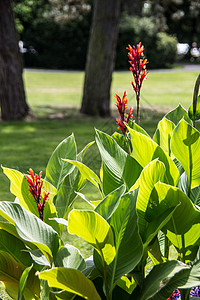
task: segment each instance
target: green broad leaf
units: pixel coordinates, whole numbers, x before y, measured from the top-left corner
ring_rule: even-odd
[[[157,158],[162,162],[163,162],[166,168],[166,177],[168,181],[168,183],[172,185],[176,185],[178,182],[179,176],[179,172],[176,166],[173,161],[162,148],[158,145],[150,138],[141,133],[137,132],[130,128],[128,128],[130,133],[132,145],[133,150],[132,155],[137,162],[144,168],[146,166],[153,160]]]
[[[200,206],[200,186],[198,186],[191,190],[190,198],[194,205],[196,205]]]
[[[54,151],[47,165],[46,174],[45,180],[46,180],[56,187],[57,190],[59,190],[62,183],[66,175],[67,175],[73,170],[73,166],[69,163],[63,159],[67,158],[73,160],[77,159],[76,158],[76,145],[74,136],[72,133],[72,135],[62,141],[57,147]]]
[[[124,290],[129,294],[132,294],[133,290],[136,288],[137,284],[132,276],[131,279],[130,279],[125,276],[123,276],[118,280],[117,285]]]
[[[136,203],[138,192],[138,190],[136,189],[122,196],[119,204],[117,208],[111,217],[110,221],[110,225],[114,232],[115,240],[116,255],[112,263],[109,265],[107,270],[108,274],[108,284],[110,291],[117,282],[123,275],[128,273],[136,267],[140,261],[143,255],[143,245],[142,240],[139,234],[137,219],[136,207]]]
[[[111,228],[107,222],[97,213],[93,211],[86,211],[74,210],[70,212],[68,222],[68,229],[69,233],[77,235],[85,240],[94,247],[100,255],[103,261],[108,265],[112,262],[115,256],[114,236]]]
[[[146,166],[141,173],[140,177],[138,179],[135,184],[131,189],[131,190],[135,189],[139,187],[139,189],[137,201],[136,205],[138,216],[138,221],[140,234],[143,239],[143,243],[144,241],[145,243],[144,236],[146,236],[147,228],[149,224],[147,221],[146,216],[146,212],[150,202],[150,197],[155,184],[160,181],[164,181],[164,179],[166,171],[165,165],[157,159],[155,159]]]
[[[95,206],[91,203],[93,202],[90,202],[84,194],[77,192],[76,191],[77,196],[78,196],[80,197],[82,201],[81,201],[80,205],[78,205],[76,204],[76,207],[76,208],[81,209],[81,208],[85,208],[86,205],[87,209],[92,210],[94,210]],[[77,207],[77,206],[81,206],[79,207]]]
[[[158,124],[158,126],[155,134],[153,138],[154,141],[170,156],[172,156],[171,149],[171,139],[172,133],[175,127],[175,124],[166,118],[163,118]]]
[[[16,300],[20,299],[18,297],[18,293],[20,285],[20,279],[25,269],[24,266],[14,260],[14,258],[9,254],[5,252],[0,252],[0,281],[4,282],[5,289],[8,294],[12,299]],[[31,277],[31,281],[28,281],[26,286],[25,287],[23,293],[26,300],[39,299],[40,289],[39,281],[37,277],[33,274]]]
[[[16,170],[8,168],[6,168],[2,166],[3,171],[5,175],[9,178],[10,182],[10,189],[11,193],[20,199],[22,197],[21,194],[21,186],[24,175],[20,172]]]
[[[28,277],[31,270],[33,266],[32,264],[31,266],[26,268],[23,272],[20,278],[19,287],[18,296],[18,300],[22,300],[24,299],[23,296],[24,291],[26,286]]]
[[[100,152],[103,163],[103,190],[106,195],[119,187],[123,184],[127,184],[126,185],[128,189],[134,184],[141,172],[142,168],[138,162],[134,159],[120,147],[114,139],[108,135],[100,131],[96,131],[96,142]]]
[[[76,192],[80,191],[84,186],[86,182],[85,178],[83,177],[77,168],[75,168],[70,174],[65,177],[57,195],[56,194],[55,200],[54,200],[58,216],[60,218],[64,217],[66,218],[71,206],[73,202],[77,196]]]
[[[197,98],[195,108],[195,114],[193,110],[194,109],[194,105],[192,103],[190,106],[188,110],[188,114],[191,120],[195,121],[200,119],[200,94]]]
[[[18,234],[23,240],[31,243],[37,247],[46,257],[51,264],[53,258],[52,256],[56,254],[58,249],[58,236],[56,232],[50,226],[46,224],[38,218],[33,214],[24,209],[20,204],[9,202],[5,202],[3,200],[0,204],[0,215],[2,216],[12,224],[15,225]]]
[[[60,248],[57,254],[55,264],[56,267],[61,267],[77,269],[81,271],[85,269],[86,268],[86,264],[79,250],[75,247],[71,245],[67,245],[67,243],[64,247]]]
[[[136,122],[130,119],[128,123],[128,126],[134,130],[143,134],[149,137],[150,137],[148,133],[140,126],[137,124],[136,123]]]
[[[75,166],[78,168],[82,176],[89,181],[94,185],[101,191],[101,183],[99,177],[88,167],[82,163],[81,162],[67,159],[64,160]]]
[[[50,287],[58,288],[75,294],[85,299],[92,300],[99,300],[101,299],[95,288],[94,284],[87,278],[78,270],[68,268],[60,267],[56,268],[39,273],[39,278],[45,280],[47,280]]]
[[[173,291],[178,286],[168,287],[168,289],[162,294],[161,292],[163,287],[167,284],[170,279],[173,281],[174,276],[177,274],[179,275],[182,272],[190,270],[190,267],[178,261],[172,260],[173,261],[168,261],[164,263],[156,265],[144,280],[143,285],[143,286],[140,293],[134,294],[134,290],[132,296],[131,300],[132,299],[139,300],[149,300],[147,299],[156,300],[165,300],[170,297],[170,296]],[[156,296],[159,295],[159,297]]]
[[[179,180],[178,184],[178,188],[183,191],[186,195],[188,195],[189,189],[189,184],[187,175],[185,171],[184,171],[180,177]]]
[[[93,142],[88,143],[81,152],[77,154],[77,160],[81,162],[82,162],[87,151],[95,142],[96,141],[91,141]]]
[[[51,267],[51,265],[43,253],[38,249],[34,250],[30,250],[29,253],[34,262],[35,262],[40,265],[45,266]]]
[[[191,123],[191,121],[186,110],[181,106],[183,105],[180,105],[178,106],[174,109],[165,115],[165,119],[166,118],[172,122],[176,125],[178,124],[180,120],[184,118],[186,122],[187,121],[190,125]]]
[[[118,188],[109,194],[99,203],[95,209],[96,212],[101,215],[104,219],[108,221],[117,208],[120,202],[120,200],[126,189],[125,185],[122,185],[122,186]]]
[[[81,191],[84,186],[85,186],[86,180],[81,174],[78,168],[74,168],[74,170],[69,174],[65,177],[59,190],[58,193],[54,199],[54,202],[56,207],[57,213],[59,218],[67,218],[67,216],[75,199],[77,196],[76,192],[77,192]],[[82,162],[83,159],[87,151],[94,143],[95,142],[90,142],[77,156],[77,161]]]
[[[200,210],[196,208],[186,194],[179,189],[162,183],[157,183],[151,196],[152,198],[152,207],[149,205],[149,210],[147,216],[145,217],[150,218],[157,217],[157,209],[153,209],[153,206],[156,208],[158,202],[163,202],[163,206],[172,206],[176,204],[180,204],[176,208],[170,220],[163,226],[162,231],[166,234],[168,238],[177,249],[180,255],[184,255],[186,259],[190,254],[192,248],[199,244],[200,240]]]
[[[198,286],[200,281],[200,274],[199,267],[200,269],[200,264],[199,262],[192,266],[183,267],[185,266],[183,265],[182,271],[181,269],[177,272],[173,272],[173,276],[168,277],[166,281],[162,282],[164,283],[154,296],[149,299],[154,300],[166,300],[166,298],[170,296],[170,290],[171,292],[177,288],[180,289],[190,289],[195,286]],[[153,280],[153,275],[152,277],[152,282]],[[155,274],[151,274],[154,275],[155,277]],[[194,299],[196,298],[191,298]]]
[[[112,137],[122,149],[126,152],[128,152],[128,148],[127,141],[126,137],[124,135],[117,132],[114,132],[112,135]]]
[[[193,188],[200,185],[200,156],[199,152],[200,142],[200,133],[194,128],[185,121],[181,120],[175,129],[172,135],[171,144],[171,148],[174,155],[181,163],[187,175],[189,183],[191,188]]]
[[[0,251],[3,251],[8,253],[18,262],[24,265],[25,266],[29,266],[32,262],[32,261],[28,253],[24,251],[26,251],[27,250],[23,242],[18,238],[9,233],[4,230],[0,229]]]
[[[68,227],[68,221],[66,219],[60,218],[54,218],[57,223]]]

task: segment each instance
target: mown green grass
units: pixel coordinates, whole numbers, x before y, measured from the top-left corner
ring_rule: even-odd
[[[80,108],[84,78],[84,72],[40,72],[25,72],[24,76],[28,101],[34,112],[40,116],[53,112],[55,108],[63,110],[67,116],[66,106]],[[141,106],[147,106],[152,107],[156,106],[167,107],[175,107],[180,103],[187,108],[192,100],[192,95],[195,81],[198,75],[198,72],[190,71],[185,72],[178,69],[173,71],[163,72],[150,71],[145,82],[144,80],[141,97]],[[131,84],[132,78],[131,72],[127,71],[121,72],[114,72],[111,93],[111,104],[114,105],[115,99],[113,95],[117,93],[121,96],[125,90],[127,90],[129,103],[131,106],[135,105],[135,98]]]

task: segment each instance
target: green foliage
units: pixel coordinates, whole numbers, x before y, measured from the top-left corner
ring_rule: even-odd
[[[18,171],[3,167],[4,172],[11,182],[10,190],[16,197],[14,202],[0,201],[0,215],[3,219],[0,223],[0,279],[5,285],[6,290],[13,299],[73,299],[78,296],[87,299],[103,299],[112,300],[125,299],[144,300],[168,299],[175,288],[180,288],[182,295],[182,299],[186,300],[191,288],[196,285],[200,285],[200,263],[198,250],[200,245],[200,220],[199,199],[199,163],[200,159],[199,148],[199,131],[192,127],[185,110],[179,106],[166,115],[159,123],[153,139],[137,125],[129,123],[126,143],[122,143],[124,149],[120,148],[121,138],[116,133],[113,137],[96,129],[96,143],[102,159],[100,177],[86,165],[81,162],[86,152],[91,150],[91,142],[78,155],[74,135],[70,136],[60,143],[53,153],[47,165],[46,176],[40,191],[41,203],[44,198],[42,192],[51,192],[44,208],[44,222],[39,217],[39,207],[32,196],[30,180]],[[64,242],[62,238],[63,225],[67,227],[69,233],[81,237],[94,248],[92,257],[85,261],[78,249]],[[79,192],[88,181],[93,184],[101,198],[96,204]],[[74,209],[73,205],[78,195],[88,204],[89,209]],[[175,250],[172,261],[169,256],[172,246]]]
[[[127,51],[126,48],[128,44],[135,45],[142,41],[142,44],[145,45],[145,50],[144,52],[145,56],[149,62],[148,68],[157,68],[166,67],[172,64],[176,61],[177,46],[177,42],[176,38],[170,36],[166,33],[160,33],[157,27],[153,21],[149,18],[143,17],[145,18],[132,17],[124,15],[121,20],[119,34],[119,38],[117,47],[116,68],[119,69],[127,69],[128,67]]]

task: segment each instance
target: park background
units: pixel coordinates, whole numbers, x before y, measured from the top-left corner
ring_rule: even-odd
[[[93,103],[88,104],[88,112],[80,113],[81,104],[83,100],[83,92],[88,52],[94,17],[94,6],[100,4],[104,15],[110,7],[107,1],[81,0],[18,0],[10,1],[0,0],[0,95],[1,111],[8,93],[12,95],[13,81],[6,78],[18,63],[23,72],[15,72],[17,83],[22,75],[25,98],[23,104],[28,107],[25,114],[17,118],[18,104],[18,98],[12,97],[11,104],[5,107],[9,110],[0,123],[0,161],[1,165],[19,170],[26,173],[30,167],[37,173],[44,169],[52,152],[61,140],[74,133],[78,144],[78,149],[82,149],[86,144],[94,139],[94,127],[111,134],[117,129],[114,93],[122,96],[125,89],[128,94],[128,104],[135,107],[135,96],[131,85],[132,77],[129,67],[126,48],[128,44],[135,45],[141,41],[145,48],[144,53],[149,62],[147,66],[149,73],[143,85],[141,97],[141,125],[153,136],[158,120],[167,112],[180,104],[187,109],[192,101],[194,84],[200,70],[199,57],[191,55],[191,49],[195,43],[198,51],[200,44],[200,4],[198,0],[172,0],[162,1],[156,0],[142,1],[120,0],[112,1],[114,6],[119,5],[117,14],[118,18],[118,33],[115,46],[109,59],[114,62],[111,68],[112,76],[109,88],[109,113],[103,119],[99,111],[90,113],[90,107],[95,107],[95,103],[99,101],[97,88],[98,82],[98,76],[105,71],[100,65],[96,66],[96,75],[90,85],[95,87],[93,93],[97,95],[92,99]],[[13,201],[14,197],[9,190],[9,182],[1,171],[0,176],[0,200]],[[99,169],[100,159],[95,145],[91,148],[90,157],[86,156],[87,165],[97,172]],[[90,187],[84,192],[90,200],[97,200],[99,195]],[[96,43],[94,60],[100,61],[101,47]],[[104,42],[103,37],[112,33],[112,28],[108,28],[104,35],[99,35],[97,40]],[[183,45],[183,50],[178,53],[177,48],[178,43]],[[107,45],[103,43],[103,48],[107,49]],[[6,9],[10,14],[3,13]],[[96,18],[102,22],[96,13]],[[16,60],[8,59],[14,56]],[[1,298],[6,299],[5,293]],[[111,20],[112,10],[109,16]],[[9,20],[9,16],[14,23]]]

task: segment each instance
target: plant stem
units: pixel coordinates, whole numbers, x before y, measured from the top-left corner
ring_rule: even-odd
[[[139,104],[140,96],[138,92],[136,96],[137,104],[137,124],[140,125],[140,111]]]
[[[110,297],[109,292],[107,278],[107,267],[105,262],[102,256],[103,267],[104,273],[105,288],[106,292],[106,299],[108,300],[112,300],[112,294]]]

